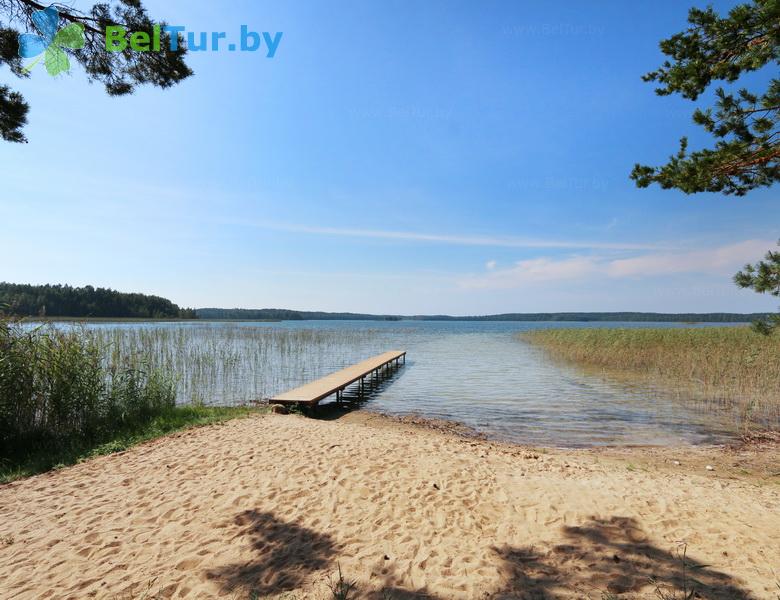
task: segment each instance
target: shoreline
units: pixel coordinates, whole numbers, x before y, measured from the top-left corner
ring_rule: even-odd
[[[718,443],[665,445],[633,444],[596,445],[584,447],[570,447],[533,444],[498,439],[467,425],[454,420],[425,417],[417,414],[393,415],[367,409],[359,409],[344,414],[341,418],[348,422],[380,427],[417,430],[482,443],[511,452],[521,451],[551,455],[574,456],[580,455],[616,459],[642,459],[642,464],[658,466],[666,463],[677,470],[691,468],[711,474],[718,470],[718,477],[733,477],[736,472],[741,480],[747,480],[748,476],[741,467],[737,468],[725,464],[742,454],[750,456],[753,462],[752,477],[772,479],[780,487],[780,430],[761,430],[739,435],[730,443]],[[714,467],[711,472],[706,469],[707,465]]]
[[[763,436],[774,440],[774,436],[780,436],[780,429],[755,427],[741,432],[736,429],[730,433],[720,432],[719,437],[724,438],[724,441],[687,442],[654,444],[650,443],[607,443],[572,445],[558,445],[528,441],[506,439],[453,418],[443,417],[427,417],[421,412],[400,413],[396,414],[373,408],[369,405],[352,408],[339,407],[334,403],[325,403],[318,406],[320,410],[326,411],[324,416],[314,418],[334,419],[341,418],[350,413],[375,415],[403,425],[415,426],[463,437],[478,439],[483,441],[522,447],[533,447],[542,449],[566,451],[580,451],[604,449],[645,449],[724,448],[740,446],[746,438],[752,439]]]
[[[0,596],[12,598],[135,598],[144,594],[162,598],[330,598],[328,587],[340,568],[345,578],[358,582],[354,598],[566,598],[601,597],[602,591],[618,598],[654,597],[654,585],[667,589],[680,584],[679,550],[687,543],[687,560],[707,566],[697,571],[705,598],[773,598],[777,588],[772,570],[780,561],[780,549],[773,534],[780,526],[780,446],[775,442],[729,450],[723,447],[662,449],[644,448],[561,450],[476,439],[435,428],[441,423],[413,423],[356,410],[331,421],[291,415],[255,415],[175,433],[117,453],[0,486]]]

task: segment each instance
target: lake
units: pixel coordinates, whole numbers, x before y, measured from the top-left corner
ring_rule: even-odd
[[[628,323],[405,321],[288,321],[276,323],[252,322],[203,322],[93,323],[86,325],[118,350],[137,349],[149,354],[152,364],[170,367],[178,376],[178,401],[236,405],[267,398],[384,351],[394,349],[408,350],[406,365],[368,394],[364,408],[399,415],[412,413],[462,422],[496,439],[529,444],[574,447],[601,445],[666,444],[722,442],[734,436],[734,419],[729,411],[704,407],[681,394],[644,384],[627,384],[550,360],[541,350],[518,338],[518,333],[538,328],[569,327],[682,327],[673,323]]]

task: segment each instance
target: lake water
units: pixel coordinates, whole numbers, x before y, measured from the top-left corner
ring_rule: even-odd
[[[210,404],[239,404],[267,398],[384,351],[394,349],[407,350],[407,364],[381,383],[366,397],[365,408],[392,414],[418,413],[427,417],[450,419],[469,425],[493,438],[537,445],[567,446],[704,443],[724,441],[733,435],[734,415],[702,408],[702,403],[649,385],[629,385],[552,361],[541,350],[518,338],[517,333],[537,328],[568,327],[678,327],[683,325],[666,323],[457,322],[406,321],[394,322],[358,321],[293,321],[274,323],[243,322],[103,323],[88,325],[116,347],[141,348],[152,355],[152,362],[171,368],[179,374],[179,402],[198,401]]]

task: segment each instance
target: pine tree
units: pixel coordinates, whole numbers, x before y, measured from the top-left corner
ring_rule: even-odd
[[[780,79],[774,78],[763,93],[741,89],[731,93],[720,86],[715,92],[717,99],[714,108],[696,109],[692,119],[716,139],[713,147],[689,152],[687,138],[681,138],[679,151],[664,165],[657,168],[636,164],[630,176],[640,188],[656,183],[665,189],[675,188],[689,194],[703,191],[742,195],[757,187],[769,186],[780,179]],[[755,0],[750,4],[738,5],[725,17],[720,17],[711,7],[704,10],[692,8],[688,15],[689,28],[660,43],[661,51],[670,58],[659,69],[643,76],[644,81],[660,83],[655,93],[662,96],[677,94],[694,102],[713,82],[721,81],[733,84],[744,73],[758,70],[768,65],[780,65],[780,0]]]
[[[753,265],[749,264],[744,267],[743,271],[738,272],[734,277],[735,283],[742,288],[749,288],[760,293],[768,293],[776,297],[780,297],[780,251],[770,251],[766,255],[764,260]],[[764,334],[770,334],[774,330],[780,327],[780,315],[773,315],[767,319],[758,320],[753,323],[754,330]],[[780,246],[780,240],[777,245]]]
[[[150,84],[162,88],[167,88],[190,76],[192,72],[185,62],[186,49],[181,38],[177,50],[170,50],[170,36],[163,31],[161,35],[161,50],[153,52],[136,52],[129,48],[120,52],[110,52],[105,49],[105,32],[107,26],[120,25],[129,33],[142,32],[152,35],[155,24],[164,27],[166,23],[156,23],[149,17],[140,0],[115,0],[96,4],[85,14],[65,4],[55,4],[62,25],[72,25],[83,30],[83,43],[62,46],[60,57],[73,58],[82,66],[89,80],[102,83],[109,95],[119,96],[132,93],[136,85]],[[24,77],[29,75],[18,54],[20,33],[37,33],[33,16],[48,7],[34,0],[0,0],[0,65],[6,65],[15,76]],[[23,129],[27,122],[29,106],[21,94],[12,90],[6,85],[0,85],[0,137],[9,142],[26,142]]]
[[[660,168],[636,164],[630,176],[641,189],[655,182],[665,189],[678,189],[686,193],[718,192],[740,196],[757,187],[770,186],[780,180],[780,79],[773,78],[764,93],[752,92],[743,88],[731,94],[722,87],[716,88],[716,108],[696,109],[692,119],[715,137],[714,147],[688,153],[688,138],[681,138],[679,152]],[[768,65],[780,65],[780,0],[755,0],[750,4],[735,6],[724,19],[712,9],[689,9],[689,29],[660,42],[661,51],[670,57],[659,69],[645,75],[643,80],[660,83],[655,93],[664,96],[677,93],[694,102],[714,81],[736,82],[743,73],[756,71]],[[780,297],[780,252],[769,251],[765,260],[746,267],[733,277],[737,286]],[[780,314],[754,322],[754,330],[767,334],[780,327]]]

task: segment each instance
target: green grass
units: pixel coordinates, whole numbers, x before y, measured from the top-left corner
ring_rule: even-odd
[[[702,328],[660,328],[656,329],[634,328],[596,328],[539,330],[521,334],[522,338],[546,350],[552,357],[601,371],[608,375],[644,381],[676,389],[687,394],[736,406],[747,423],[753,418],[776,420],[780,415],[780,335],[762,336],[745,327],[706,327]]]
[[[265,408],[237,407],[213,407],[188,405],[167,408],[148,422],[136,424],[114,434],[98,443],[76,443],[68,446],[55,448],[44,448],[26,452],[22,455],[0,458],[0,484],[80,462],[97,456],[120,452],[139,444],[180,430],[222,422],[227,420],[265,412]]]

